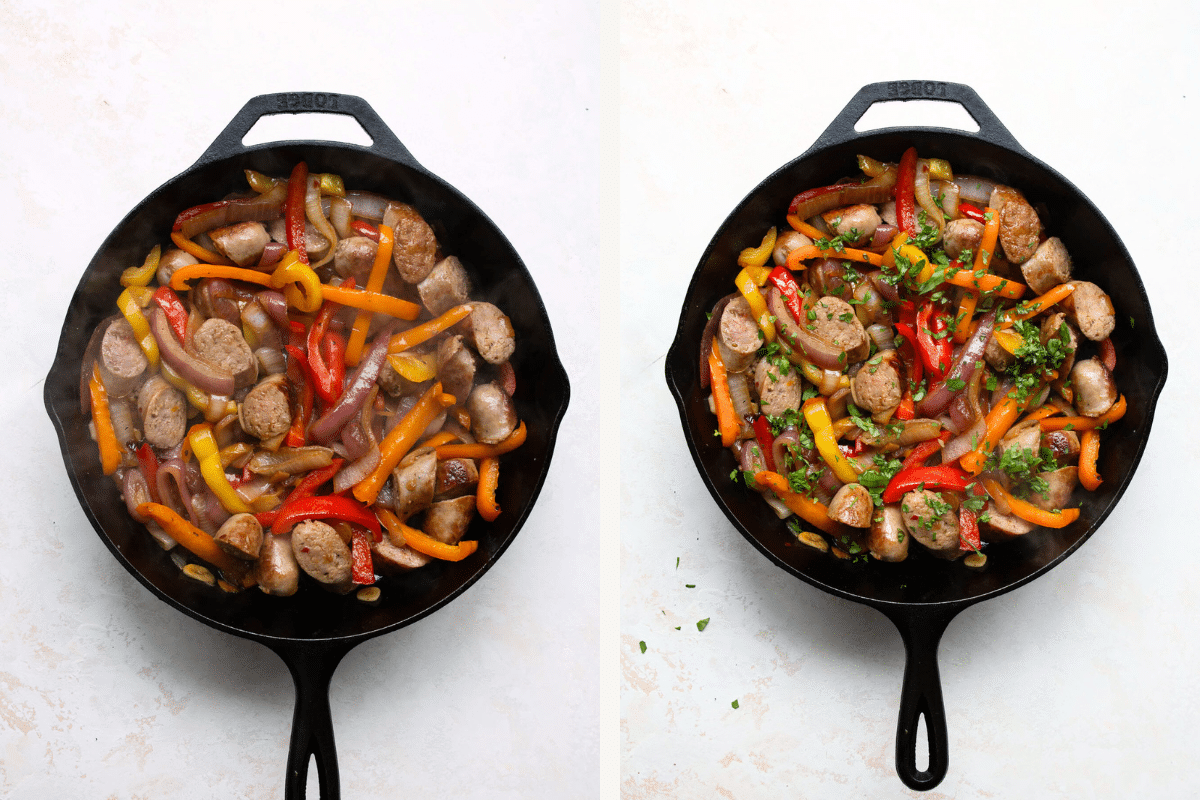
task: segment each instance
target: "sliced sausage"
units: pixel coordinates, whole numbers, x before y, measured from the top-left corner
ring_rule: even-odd
[[[760,329],[754,318],[749,304],[745,297],[740,295],[728,301],[721,316],[716,339],[722,360],[728,372],[742,372],[750,368],[754,360],[755,355],[764,342]]]
[[[1111,373],[1098,358],[1093,357],[1076,363],[1071,372],[1071,383],[1074,390],[1074,403],[1077,411],[1083,416],[1098,417],[1107,412],[1117,400],[1118,396],[1116,384]]]
[[[437,461],[435,497],[442,499],[458,496],[468,491],[473,493],[478,482],[479,474],[475,460],[467,458],[454,458]]]
[[[1058,237],[1050,237],[1039,245],[1033,256],[1020,266],[1027,286],[1037,294],[1042,294],[1052,288],[1070,280],[1071,270],[1071,261],[1065,246]]]
[[[1060,303],[1070,319],[1085,337],[1093,341],[1100,341],[1109,336],[1115,326],[1115,310],[1110,297],[1094,283],[1077,280],[1069,282],[1074,287],[1074,291]]]
[[[293,527],[291,543],[293,553],[300,568],[325,587],[343,593],[352,587],[352,569],[350,548],[329,524],[316,520],[305,520]]]
[[[135,390],[142,383],[149,363],[135,336],[130,323],[122,317],[112,322],[105,331],[102,337],[100,349],[100,364],[104,384],[109,393],[115,396],[123,396]]]
[[[960,541],[958,520],[953,508],[941,498],[938,493],[927,490],[915,490],[904,495],[901,504],[902,519],[906,530],[913,538],[936,554],[958,556]]]
[[[1033,256],[1038,246],[1039,233],[1041,229],[1040,220],[1032,207],[1022,199],[1010,199],[1000,212],[999,233],[999,242],[1007,259],[1014,264],[1022,264]]]
[[[828,506],[828,515],[833,519],[854,528],[870,528],[874,507],[869,491],[859,483],[849,483],[840,487],[831,500]]]
[[[488,363],[496,365],[508,360],[515,350],[515,332],[509,318],[495,305],[475,300],[471,304],[473,311],[460,323],[468,340]]]
[[[263,528],[255,516],[249,513],[239,513],[231,516],[221,526],[213,537],[222,550],[233,557],[243,560],[252,561],[259,558],[263,542]]]
[[[291,425],[291,413],[287,387],[286,375],[280,374],[268,377],[251,389],[238,407],[239,422],[244,432],[261,440],[268,440],[285,433]]]
[[[477,369],[476,358],[472,351],[464,345],[464,337],[460,335],[445,337],[439,344],[437,354],[437,378],[442,382],[444,391],[458,398],[464,398],[468,396],[474,381]]]
[[[1016,200],[1027,204],[1024,195],[1018,190],[1014,188],[998,184],[993,188],[986,206],[998,214],[1002,212],[1005,205],[1012,200]]]
[[[1042,446],[1049,448],[1053,453],[1056,463],[1063,464],[1077,457],[1080,451],[1080,441],[1075,431],[1060,430],[1044,433],[1042,440]]]
[[[898,372],[892,364],[892,360],[883,358],[878,355],[867,361],[851,380],[851,395],[855,405],[867,410],[873,414],[885,412],[897,406],[902,398],[901,380]]]
[[[1015,356],[1002,347],[993,335],[989,337],[985,346],[984,355],[985,361],[994,369],[998,371],[1003,371],[1008,369],[1015,361]]]
[[[194,334],[193,345],[198,356],[216,368],[234,376],[236,386],[241,387],[252,385],[257,377],[257,362],[239,327],[223,319],[211,318],[204,321]]]
[[[1056,470],[1039,473],[1038,476],[1047,482],[1048,489],[1041,493],[1031,492],[1029,499],[1032,503],[1042,509],[1050,511],[1065,508],[1070,501],[1074,489],[1078,481],[1078,470],[1076,466],[1066,466]]]
[[[329,249],[330,241],[320,234],[312,224],[305,222],[305,246],[307,254],[311,262],[318,261],[325,256]],[[282,217],[268,224],[267,230],[273,241],[287,245],[287,239],[286,222]]]
[[[466,408],[471,418],[472,431],[479,442],[486,444],[497,444],[509,436],[517,426],[518,420],[512,400],[500,387],[493,383],[476,385],[467,399]]]
[[[435,451],[429,448],[422,448],[406,455],[393,472],[396,495],[393,505],[397,514],[402,518],[406,518],[428,507],[432,501],[435,493],[438,464]]]
[[[335,247],[333,263],[335,272],[343,278],[354,277],[358,288],[364,288],[368,281],[378,250],[378,243],[368,237],[360,236],[352,236],[339,240]]]
[[[476,509],[476,498],[471,495],[433,503],[425,513],[424,532],[439,541],[449,544],[457,543],[465,533]]]
[[[788,257],[792,250],[802,246],[809,246],[814,244],[809,237],[794,230],[787,230],[778,235],[772,254],[773,262],[779,266],[785,265]]]
[[[264,538],[253,572],[261,591],[274,596],[292,596],[298,591],[299,569],[297,560],[292,548],[292,535],[289,533],[281,535],[271,535]]]
[[[425,278],[434,267],[437,248],[436,238],[432,229],[415,208],[406,204],[393,204],[389,209],[389,217],[394,217],[395,224],[391,226],[394,234],[393,262],[402,279],[407,283],[416,284]]]
[[[433,315],[439,315],[468,300],[470,289],[470,282],[466,270],[456,256],[449,256],[436,264],[426,277],[417,284],[417,289],[422,302]]]
[[[172,386],[161,376],[155,375],[143,384],[138,394],[138,410],[142,420],[143,435],[146,441],[156,448],[170,448],[180,443],[184,437],[186,425],[186,410],[184,395]]]
[[[990,500],[985,506],[979,517],[979,527],[981,539],[986,542],[1003,542],[1018,536],[1027,534],[1038,527],[1013,515],[1002,514]]]
[[[405,544],[398,545],[386,538],[379,542],[371,542],[370,546],[374,568],[382,574],[394,574],[410,571],[426,565],[433,559],[416,551]]]
[[[755,388],[758,394],[762,413],[774,416],[782,415],[788,409],[799,410],[802,396],[802,387],[800,378],[791,364],[781,359],[782,365],[765,358],[761,358],[755,364],[753,373]]]
[[[866,545],[869,553],[878,560],[889,562],[898,562],[907,559],[909,538],[905,530],[899,505],[891,504],[878,509],[874,517],[866,539]]]
[[[180,267],[196,264],[200,261],[194,256],[180,249],[172,248],[163,253],[159,262],[156,277],[160,285],[165,286],[169,284],[172,274]]]
[[[968,218],[960,218],[948,222],[944,231],[943,245],[947,256],[952,260],[957,260],[966,251],[977,253],[982,240],[984,225],[978,221]]]
[[[845,241],[853,246],[858,246],[871,240],[882,221],[875,207],[867,204],[860,204],[830,211],[822,215],[826,223],[836,235],[853,236]]]
[[[1014,426],[1000,439],[999,446],[1001,453],[1011,450],[1027,450],[1035,454],[1039,452],[1041,441],[1040,423],[1036,420],[1026,420]]]
[[[846,358],[843,368],[864,359],[869,353],[870,340],[852,307],[845,301],[837,297],[825,296],[816,301],[812,307],[815,317],[810,319],[806,326],[810,333],[835,348],[845,352]]]
[[[246,221],[208,231],[216,249],[240,267],[247,267],[258,263],[262,256],[265,247],[272,239],[261,222]]]

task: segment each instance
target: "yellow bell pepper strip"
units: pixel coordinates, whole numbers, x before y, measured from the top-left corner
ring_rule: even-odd
[[[1090,491],[1094,491],[1103,483],[1098,471],[1097,464],[1100,442],[1100,436],[1098,430],[1092,429],[1084,431],[1080,437],[1080,449],[1078,467],[1078,477],[1081,484]]]
[[[1073,293],[1075,286],[1070,284],[1060,284],[1043,294],[1024,303],[1019,304],[1003,314],[1003,320],[998,319],[996,327],[1000,329],[1012,326],[1015,322],[1028,319],[1038,315],[1048,308],[1060,302]]]
[[[1023,296],[1026,290],[1026,286],[1020,283],[1001,278],[992,274],[963,269],[948,274],[946,279],[948,283],[982,293],[992,294],[1011,299],[1018,299]]]
[[[977,475],[982,471],[989,456],[1005,433],[1010,429],[1023,409],[1024,403],[1007,394],[1001,401],[989,411],[985,419],[985,436],[975,447],[960,458],[961,467],[972,475]]]
[[[813,434],[818,451],[824,460],[843,483],[858,483],[859,475],[850,461],[843,456],[837,444],[825,399],[819,396],[805,401],[802,407],[802,412]]]
[[[189,445],[199,464],[201,473],[206,483],[227,511],[232,514],[241,513],[249,513],[253,510],[235,491],[226,476],[220,458],[219,450],[210,424],[206,422],[193,425],[187,436]]]
[[[857,163],[858,167],[867,177],[874,178],[884,174],[887,169],[895,169],[894,165],[890,166],[884,162],[862,154],[857,154]]]
[[[723,447],[731,447],[737,440],[741,427],[732,403],[726,368],[720,355],[718,346],[710,347],[709,358],[710,380],[717,419]]]
[[[220,254],[207,249],[187,238],[179,231],[174,231],[169,235],[176,247],[194,256],[201,262],[222,265],[233,265],[230,261]]]
[[[387,356],[388,361],[396,372],[407,380],[414,383],[422,383],[436,376],[436,367],[437,357],[435,353],[431,353],[424,355],[417,355],[406,353],[398,353]]]
[[[789,224],[794,230],[807,236],[815,241],[826,236],[825,233],[811,225],[794,214],[787,214],[786,219]]]
[[[950,164],[947,160],[938,158],[925,159],[928,166],[929,179],[936,180],[953,181],[953,172]]]
[[[825,505],[802,494],[793,492],[787,480],[780,474],[768,471],[760,471],[755,474],[755,483],[773,491],[787,507],[803,520],[830,535],[836,536],[842,532],[836,522],[828,516],[828,510]]]
[[[419,436],[438,415],[453,402],[446,404],[440,381],[435,382],[395,426],[389,432],[380,445],[380,460],[375,469],[353,487],[352,494],[360,501],[369,505],[373,503],[382,487],[400,461],[417,441]]]
[[[754,277],[746,268],[739,272],[735,280],[735,284],[749,304],[752,313],[766,341],[771,342],[775,340],[776,331],[765,299],[760,291]]]
[[[180,516],[166,505],[151,502],[140,504],[137,508],[138,513],[156,522],[162,529],[182,546],[203,560],[232,575],[243,576],[243,586],[253,585],[252,571],[248,571],[246,563],[234,558],[221,549],[213,537]]]
[[[452,458],[471,458],[480,460],[505,454],[520,447],[526,440],[527,430],[523,420],[514,432],[505,439],[496,445],[476,444],[446,444],[435,446],[435,452],[438,460],[444,460]]]
[[[490,522],[495,520],[501,512],[495,496],[498,484],[499,474],[499,461],[497,457],[487,457],[480,463],[476,497],[476,507],[481,517]]]
[[[392,354],[402,352],[416,345],[424,342],[460,321],[470,314],[473,309],[470,304],[463,304],[454,307],[435,318],[393,336],[388,344],[388,353]]]
[[[1002,348],[1009,353],[1015,355],[1017,350],[1024,344],[1024,337],[1009,329],[993,330],[993,337]]]
[[[122,461],[121,447],[116,437],[111,417],[107,391],[102,382],[98,364],[94,364],[89,386],[93,424],[103,473],[108,476],[116,472]]]
[[[1069,508],[1058,511],[1046,511],[1026,501],[1016,497],[1007,491],[994,479],[984,477],[981,481],[988,493],[995,499],[1008,504],[1012,514],[1032,524],[1052,528],[1061,528],[1075,521],[1079,516],[1080,512],[1079,508]]]
[[[300,161],[293,168],[288,180],[288,186],[284,209],[286,240],[289,250],[297,253],[297,258],[305,265],[309,264],[306,235],[306,211],[305,204],[307,189],[308,168],[306,162]]]
[[[323,299],[323,288],[320,279],[307,262],[306,257],[301,255],[301,251],[291,250],[283,257],[270,277],[270,285],[275,288],[283,288],[287,302],[303,313],[315,313],[321,306]]]
[[[386,225],[379,225],[379,242],[373,264],[365,287],[367,291],[378,293],[381,292],[392,259],[393,241],[393,231]],[[373,316],[369,311],[360,310],[355,319],[347,343],[345,357],[347,366],[356,366],[361,358],[367,335]]]
[[[933,278],[935,270],[933,264],[922,250],[914,245],[910,244],[902,244],[898,250],[899,255],[904,257],[911,265],[921,265],[917,279],[921,284],[925,284]]]
[[[823,249],[815,245],[806,245],[794,249],[789,253],[786,264],[787,268],[793,272],[805,268],[803,261],[818,258],[824,258],[863,262],[878,267],[884,266],[884,255],[848,247],[841,249],[829,248]]]
[[[333,173],[320,173],[313,176],[319,179],[319,190],[321,195],[344,197],[346,193],[343,180],[341,176]]]
[[[746,248],[742,250],[738,258],[738,265],[742,267],[761,267],[765,265],[774,248],[777,236],[776,227],[771,227],[757,248]]]
[[[1103,427],[1122,418],[1126,414],[1127,404],[1124,395],[1120,395],[1116,403],[1104,414],[1099,417],[1094,418],[1082,416],[1055,417],[1041,420],[1040,427],[1043,432],[1063,430],[1085,431]]]
[[[417,304],[389,295],[327,284],[321,284],[324,298],[348,307],[387,315],[392,317],[412,321],[420,315],[421,307]]]
[[[118,308],[131,327],[135,338],[153,369],[159,366],[159,348],[151,330],[149,322],[141,310],[148,304],[154,292],[147,287],[132,286],[123,291],[117,301]]]
[[[119,281],[123,287],[146,287],[156,275],[160,260],[161,252],[161,245],[155,245],[147,256],[141,267],[130,267],[123,271]]]
[[[269,177],[262,173],[251,169],[245,169],[244,174],[252,191],[261,194],[268,192],[283,180],[281,179]]]
[[[414,550],[430,557],[450,561],[460,561],[475,552],[479,542],[472,540],[462,541],[457,544],[447,544],[403,523],[392,511],[377,508],[377,516],[390,533],[403,539],[405,543]]]

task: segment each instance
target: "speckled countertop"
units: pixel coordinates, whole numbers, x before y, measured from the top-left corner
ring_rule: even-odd
[[[600,765],[600,521],[576,514],[581,504],[599,505],[598,465],[590,455],[591,431],[607,413],[588,391],[605,359],[584,321],[596,317],[601,244],[598,7],[592,3],[329,4],[212,2],[188,7],[137,1],[114,6],[19,2],[0,5],[0,127],[10,188],[1,200],[10,246],[0,284],[6,303],[0,433],[8,463],[0,524],[0,796],[11,798],[281,798],[294,696],[288,671],[266,648],[205,627],[154,598],[111,557],[77,506],[42,401],[43,380],[52,360],[64,311],[82,270],[112,228],[142,197],[190,166],[249,98],[266,92],[315,90],[362,95],[421,163],[474,200],[509,238],[537,280],[575,391],[540,501],[511,547],[485,578],[442,611],[352,651],[334,675],[331,696],[344,797],[596,798]],[[250,140],[363,137],[349,119],[286,117],[269,118]]]
[[[949,726],[950,774],[929,798],[1058,798],[1193,797],[1200,791],[1200,765],[1191,753],[1200,707],[1195,665],[1200,645],[1194,515],[1184,503],[1200,452],[1197,421],[1184,407],[1196,393],[1194,299],[1200,286],[1191,251],[1196,229],[1194,203],[1151,188],[1158,176],[1177,189],[1191,174],[1173,155],[1194,152],[1200,94],[1196,12],[1184,3],[1145,4],[1137,15],[1118,4],[853,3],[833,4],[753,3],[734,12],[727,3],[625,2],[621,24],[622,455],[620,784],[624,800],[891,797],[912,796],[894,772],[894,740],[905,653],[894,626],[876,611],[824,594],[775,567],[730,525],[703,486],[686,446],[662,372],[686,286],[707,244],[727,214],[761,180],[806,150],[861,86],[878,81],[916,78],[969,83],[1028,151],[1057,169],[1093,200],[1120,233],[1142,273],[1172,368],[1140,469],[1118,508],[1085,546],[1052,572],[1013,592],[969,609],[952,622],[941,643],[940,664]],[[864,127],[916,124],[958,126],[961,116],[942,104],[876,106]]]

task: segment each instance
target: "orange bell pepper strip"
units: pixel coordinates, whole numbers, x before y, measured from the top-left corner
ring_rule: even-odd
[[[989,495],[1007,504],[1014,515],[1032,524],[1052,528],[1062,528],[1074,522],[1080,515],[1080,508],[1069,508],[1056,511],[1047,511],[1036,506],[1029,502],[1016,497],[1007,491],[995,480],[991,478],[983,478],[982,482]]]
[[[1061,430],[1087,431],[1102,427],[1121,418],[1125,415],[1127,408],[1125,397],[1121,395],[1110,410],[1099,417],[1094,418],[1082,416],[1060,417],[1054,417],[1042,420],[1040,424],[1042,432]]]
[[[819,453],[838,478],[844,483],[854,483],[859,481],[859,474],[848,460],[841,453],[824,397],[817,396],[805,401],[801,410],[813,434],[815,443]]]
[[[837,522],[829,517],[827,506],[798,493],[793,492],[786,478],[776,472],[760,471],[755,474],[755,481],[760,486],[765,486],[776,494],[797,516],[826,533],[835,536],[842,532]]]
[[[1016,321],[1025,320],[1038,315],[1048,308],[1058,303],[1073,293],[1075,287],[1070,284],[1061,284],[1043,294],[1025,303],[1021,303],[1003,314],[1003,320],[998,320],[996,327],[1002,329],[1012,326]]]
[[[1049,417],[1062,413],[1057,406],[1047,403],[1025,416],[1021,421],[1022,423],[1027,421],[1036,420],[1040,421]]]
[[[184,237],[180,231],[174,231],[170,235],[173,242],[178,248],[194,256],[201,262],[220,265],[232,265],[230,261],[220,254],[207,249]]]
[[[169,286],[176,291],[184,291],[189,289],[188,281],[202,278],[219,278],[247,282],[270,288],[271,274],[260,271],[232,266],[210,263],[200,263],[180,267],[173,272]]]
[[[378,246],[375,258],[365,287],[367,291],[379,293],[382,289],[392,257],[393,243],[393,234],[391,228],[380,224]],[[345,363],[350,367],[356,366],[361,358],[367,335],[373,315],[365,310],[360,310],[355,319],[347,343],[345,353]]]
[[[975,254],[973,269],[974,273],[986,272],[990,267],[992,257],[997,243],[1000,224],[1000,213],[989,207],[985,207],[983,212],[984,220],[984,230],[981,237],[980,245]]]
[[[977,271],[963,269],[950,273],[946,279],[947,283],[982,293],[988,293],[1010,299],[1018,299],[1024,295],[1026,288],[1024,284],[1004,279],[992,274],[981,274]]]
[[[955,332],[953,338],[956,343],[965,343],[970,335],[972,319],[978,300],[978,296],[975,292],[969,291],[964,293],[955,322]]]
[[[525,442],[527,434],[526,424],[522,421],[514,432],[501,442],[495,445],[479,444],[443,444],[435,447],[435,451],[438,461],[453,458],[465,458],[482,459],[499,456],[516,449]]]
[[[444,445],[457,441],[459,437],[448,431],[442,430],[420,443],[421,447],[431,447],[435,448]]]
[[[960,458],[960,464],[964,470],[976,476],[982,471],[989,456],[1005,433],[1012,427],[1023,408],[1023,402],[1011,396],[1005,396],[997,405],[990,410],[985,419],[986,431],[984,438],[975,447]]]
[[[377,514],[382,524],[393,535],[403,539],[405,543],[414,550],[430,557],[450,561],[460,561],[475,552],[479,543],[473,540],[461,541],[457,544],[448,544],[440,541],[419,530],[406,525],[392,512],[386,509],[378,509]]]
[[[424,342],[460,321],[469,315],[473,309],[470,304],[464,304],[453,307],[434,319],[421,324],[393,336],[388,345],[388,354],[402,352],[416,345]]]
[[[789,253],[786,266],[790,270],[795,271],[806,268],[801,262],[817,258],[827,258],[868,263],[876,267],[882,267],[884,263],[884,255],[852,248],[845,248],[838,250],[833,248],[823,249],[815,245],[807,245],[796,248]],[[818,231],[818,236],[825,236]]]
[[[1102,484],[1102,479],[1098,473],[1097,464],[1100,442],[1100,436],[1098,430],[1092,429],[1083,432],[1080,438],[1080,448],[1078,468],[1078,476],[1081,484],[1090,491],[1094,491]]]
[[[440,412],[454,402],[446,403],[445,399],[450,396],[442,394],[441,382],[435,382],[395,426],[389,432],[380,446],[380,461],[375,469],[353,487],[352,493],[360,502],[370,505],[374,502],[381,488],[400,461],[417,441],[418,437]]]
[[[481,517],[490,522],[495,520],[502,511],[495,498],[499,475],[499,460],[495,457],[488,457],[481,462],[479,468],[479,477],[477,485],[476,506]]]
[[[221,549],[213,537],[180,516],[168,506],[153,502],[140,504],[137,509],[138,513],[153,520],[161,526],[163,530],[185,548],[195,555],[222,570],[234,575],[242,575],[247,573],[247,563],[234,558]]]
[[[321,284],[321,294],[326,299],[347,306],[410,321],[420,316],[421,308],[418,304],[385,294],[359,289],[354,289],[343,286],[333,286],[329,284]]]
[[[714,344],[709,351],[709,365],[711,376],[711,386],[722,443],[723,447],[730,447],[736,442],[741,427],[738,421],[732,402],[728,381],[727,373],[719,352],[719,348]]]
[[[98,365],[94,364],[89,386],[93,423],[103,474],[110,475],[116,472],[121,462],[121,447],[116,437],[111,417],[107,391],[102,382]]]

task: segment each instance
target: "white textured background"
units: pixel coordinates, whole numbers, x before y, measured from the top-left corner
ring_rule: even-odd
[[[292,683],[279,659],[258,645],[210,629],[160,602],[125,572],[97,537],[74,500],[42,402],[42,380],[51,363],[64,310],[79,276],[107,234],[142,197],[191,165],[250,96],[275,91],[326,91],[362,95],[421,163],[475,201],[511,240],[539,284],[574,391],[542,498],[511,547],[486,577],[438,614],[353,650],[334,675],[331,697],[345,798],[594,798],[600,792],[600,564],[616,549],[597,517],[577,510],[607,503],[595,453],[592,432],[616,418],[589,389],[616,366],[592,332],[602,299],[601,122],[600,58],[605,17],[594,2],[464,3],[160,3],[89,4],[0,2],[0,131],[7,183],[1,204],[7,243],[1,277],[4,392],[0,394],[0,448],[6,462],[0,530],[0,796],[8,798],[281,798],[293,699]],[[283,116],[252,138],[336,138],[347,133],[343,119]]]
[[[901,638],[881,614],[820,592],[772,565],[727,522],[703,486],[688,453],[662,371],[686,286],[712,234],[735,205],[761,180],[806,149],[863,84],[900,78],[957,81],[971,85],[1027,150],[1061,172],[1096,203],[1122,236],[1145,282],[1172,365],[1151,440],[1130,490],[1099,532],[1068,561],[1030,585],[965,611],[948,627],[939,659],[949,725],[950,773],[932,798],[1188,798],[1200,795],[1195,732],[1200,721],[1200,588],[1192,496],[1200,445],[1195,406],[1196,207],[1190,188],[1200,116],[1200,28],[1194,4],[1176,3],[983,3],[957,1],[910,3],[624,2],[621,21],[622,484],[621,589],[621,788],[625,800],[916,797],[899,782],[892,765],[903,660]],[[896,104],[876,108],[890,124],[945,124],[941,110]]]

